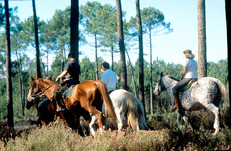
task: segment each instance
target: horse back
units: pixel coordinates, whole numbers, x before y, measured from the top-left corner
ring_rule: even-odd
[[[73,105],[81,103],[80,104],[83,108],[87,108],[90,105],[95,105],[96,100],[100,100],[101,99],[100,94],[96,85],[94,81],[92,80],[86,80],[75,86],[71,94],[67,97],[65,97],[69,100],[65,103],[69,104],[69,103]]]
[[[203,77],[205,78],[201,78],[194,83],[192,84],[191,89],[186,92],[182,94],[181,99],[182,97],[182,101],[183,105],[184,103],[189,104],[186,106],[199,106],[211,103],[215,104],[217,106],[219,105],[221,97],[221,92],[218,83],[217,83],[215,78],[207,77]]]

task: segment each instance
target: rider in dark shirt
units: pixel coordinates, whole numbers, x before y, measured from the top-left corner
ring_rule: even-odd
[[[66,107],[63,101],[62,100],[62,93],[66,90],[71,86],[80,83],[79,81],[80,67],[78,63],[75,59],[75,56],[71,53],[68,54],[69,61],[66,65],[63,72],[56,78],[56,82],[58,82],[60,78],[66,77],[63,83],[55,89],[54,94],[54,98],[57,102],[61,108],[58,107],[56,111],[58,112],[67,110],[66,109]]]

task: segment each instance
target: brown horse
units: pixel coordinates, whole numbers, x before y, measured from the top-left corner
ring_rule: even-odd
[[[100,129],[103,129],[104,122],[103,122],[102,105],[103,100],[104,102],[107,106],[106,107],[107,111],[106,118],[108,114],[113,120],[113,121],[117,121],[116,120],[115,112],[113,107],[109,96],[106,90],[106,88],[105,84],[101,81],[97,81],[87,80],[77,85],[74,89],[71,96],[69,97],[64,98],[64,102],[65,102],[68,109],[68,111],[63,113],[64,112],[59,112],[60,117],[64,119],[70,127],[74,129],[78,129],[81,136],[82,135],[83,137],[83,133],[81,128],[80,125],[79,116],[83,116],[89,125],[91,121],[91,117],[90,114],[98,118],[99,125]],[[50,99],[53,105],[52,106],[54,111],[56,111],[56,108],[57,104],[53,99],[53,92],[58,85],[54,82],[50,80],[37,78],[31,78],[30,87],[30,88],[27,99],[29,103],[30,102],[32,101],[42,94],[46,95],[46,97]]]
[[[53,94],[54,90],[58,87],[58,84],[54,82],[49,79],[33,78],[31,76],[30,89],[27,98],[27,105],[28,107],[32,105],[30,104],[34,104],[35,108],[37,109],[39,101],[38,100],[42,101],[39,98],[43,95],[45,95],[51,102],[48,106],[48,108],[46,108],[50,111],[46,111],[41,114],[39,110],[38,113],[40,119],[41,115],[47,114],[46,117],[53,116],[56,114],[57,118],[55,122],[56,123],[63,119],[66,124],[73,129],[78,131],[81,136],[84,136],[84,134],[80,125],[79,117],[82,116],[84,117],[88,124],[89,122],[90,124],[91,119],[90,115],[83,110],[80,106],[80,105],[75,107],[75,111],[76,110],[80,112],[73,112],[73,110],[68,111],[64,113],[65,112],[56,112],[56,109],[57,105],[56,101],[53,101]],[[88,135],[89,135],[89,131],[87,128],[86,133]]]
[[[72,94],[68,97],[63,98],[64,102],[69,110],[73,107],[79,105],[93,117],[98,119],[98,124],[100,131],[104,130],[105,122],[106,122],[105,118],[106,117],[107,118],[108,117],[112,118],[114,126],[117,122],[117,119],[113,105],[106,88],[106,86],[104,82],[100,80],[92,81],[94,80],[87,80],[77,85],[73,90]],[[91,130],[93,136],[94,135],[94,131],[93,127],[94,121],[93,119],[89,126]],[[105,117],[104,116],[102,112],[102,106],[103,102],[105,105]]]

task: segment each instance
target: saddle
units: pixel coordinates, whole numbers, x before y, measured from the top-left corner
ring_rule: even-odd
[[[67,90],[62,93],[62,98],[64,98],[70,96],[72,94],[73,90],[76,85],[71,85]]]
[[[198,79],[193,79],[189,81],[187,85],[183,87],[178,91],[179,93],[180,94],[181,94],[187,91],[191,88],[192,84],[196,82],[197,80]]]

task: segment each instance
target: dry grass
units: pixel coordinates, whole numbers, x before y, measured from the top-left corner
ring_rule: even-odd
[[[37,128],[31,131],[29,135],[22,135],[21,137],[17,137],[14,141],[13,139],[9,141],[6,147],[1,146],[3,150],[12,150],[16,151],[27,150],[34,150],[38,151],[41,150],[45,151],[62,150],[118,150],[143,150],[160,148],[164,149],[164,146],[160,146],[169,141],[169,135],[164,131],[144,131],[134,132],[130,131],[122,132],[118,133],[117,131],[105,131],[104,133],[98,132],[96,133],[95,137],[90,136],[84,137],[79,136],[77,132],[72,131],[68,128],[67,128],[61,123],[50,127]]]
[[[77,132],[73,131],[66,127],[62,122],[56,125],[53,125],[49,127],[37,128],[32,128],[30,132],[24,133],[19,137],[17,137],[8,141],[7,146],[4,146],[4,143],[0,141],[0,150],[5,150],[20,151],[24,150],[47,151],[53,151],[58,150],[62,151],[67,150],[79,150],[77,151],[86,150],[93,150],[108,151],[120,150],[124,151],[129,150],[196,150],[226,150],[231,149],[231,130],[225,123],[225,119],[228,117],[221,117],[221,131],[215,136],[213,136],[213,131],[208,125],[212,124],[213,117],[209,114],[200,111],[198,118],[198,114],[193,114],[189,115],[190,121],[194,123],[195,130],[189,130],[185,124],[176,125],[175,121],[176,119],[176,114],[163,113],[155,115],[149,117],[148,122],[151,130],[135,132],[131,131],[126,131],[118,133],[117,131],[106,131],[103,133],[97,132],[95,137],[90,136],[84,137],[79,136]],[[202,118],[206,116],[206,120]]]

